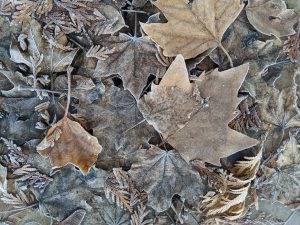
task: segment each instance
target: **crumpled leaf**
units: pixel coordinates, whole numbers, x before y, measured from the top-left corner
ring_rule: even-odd
[[[247,16],[251,24],[260,32],[267,35],[274,35],[277,37],[281,37],[291,35],[295,33],[293,26],[298,21],[298,17],[294,11],[295,10],[287,9],[285,2],[282,0],[249,0],[246,9]]]
[[[177,194],[188,201],[196,203],[204,188],[199,175],[194,171],[191,168],[181,157],[175,150],[166,151],[154,146],[150,146],[152,147],[148,150],[143,149],[138,151],[138,161],[134,163],[129,171],[129,174],[137,188],[141,191],[144,190],[149,194],[148,204],[158,212],[162,212],[170,207],[173,195]]]
[[[276,161],[276,163],[278,167],[282,167],[294,164],[300,164],[300,150],[299,145],[294,135],[290,133],[290,137],[288,141],[284,144],[284,146],[282,150],[283,151],[278,157]]]
[[[125,34],[121,33],[118,37],[111,37],[105,40],[102,44],[111,48],[112,53],[106,59],[102,60],[98,60],[97,66],[95,70],[96,76],[105,77],[114,74],[118,74],[122,79],[125,90],[129,90],[138,100],[144,89],[147,84],[147,80],[150,75],[163,75],[165,69],[163,65],[159,63],[156,57],[157,48],[155,46],[150,40],[149,37],[142,37],[138,38],[129,36]]]
[[[83,101],[78,105],[77,109],[79,114],[86,118],[88,129],[93,129],[93,135],[98,138],[99,141],[103,147],[103,151],[101,152],[97,162],[97,166],[103,165],[108,167],[108,161],[112,161],[114,165],[113,167],[119,167],[122,165],[118,165],[118,161],[123,158],[123,155],[135,152],[141,146],[146,146],[151,137],[156,137],[157,135],[153,128],[143,121],[143,117],[138,108],[135,98],[131,95],[129,91],[122,90],[113,85],[106,88],[105,92],[101,98],[90,104]]]
[[[49,130],[45,138],[37,147],[38,152],[45,157],[50,157],[52,165],[56,167],[62,167],[68,164],[72,164],[79,167],[81,171],[85,174],[87,174],[92,166],[96,162],[98,155],[102,150],[102,146],[98,142],[97,138],[89,134],[80,124],[65,117],[59,121],[51,128]]]
[[[167,71],[159,85],[152,85],[151,92],[144,96],[138,103],[140,110],[149,124],[153,125],[155,129],[161,133],[165,140],[175,148],[182,156],[187,161],[198,158],[214,164],[219,164],[219,159],[240,150],[256,145],[257,141],[229,128],[228,123],[235,118],[234,112],[241,101],[237,96],[240,87],[248,71],[249,65],[247,64],[221,72],[215,70],[209,74],[202,74],[198,80],[193,85],[189,81],[188,75],[182,55],[177,57]]]
[[[33,19],[30,24],[30,27],[27,34],[28,48],[26,51],[22,51],[18,43],[13,39],[10,50],[11,60],[17,63],[21,63],[26,65],[32,69],[33,67],[32,60],[29,58],[31,57],[40,63],[39,66],[39,72],[43,74],[51,74],[51,72],[62,72],[66,71],[67,67],[71,64],[78,50],[78,49],[69,50],[69,51],[57,48],[48,43],[46,39],[43,38],[42,32],[42,28],[39,22]],[[56,38],[58,38],[57,42],[62,46],[66,46],[68,42],[66,35],[61,34]]]
[[[193,58],[210,48],[215,48],[221,45],[221,39],[224,33],[229,26],[236,18],[243,8],[244,4],[239,0],[212,0],[208,1],[204,0],[195,0],[191,1],[183,0],[158,0],[152,3],[160,9],[168,20],[168,23],[145,24],[141,24],[144,31],[158,44],[164,49],[164,55],[169,56],[175,56],[181,53],[186,59]]]

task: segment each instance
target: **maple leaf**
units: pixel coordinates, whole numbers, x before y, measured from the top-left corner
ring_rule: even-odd
[[[78,166],[83,173],[86,174],[96,161],[99,153],[101,152],[102,148],[98,142],[97,138],[89,134],[80,124],[65,117],[59,121],[51,128],[49,130],[45,138],[37,147],[38,152],[43,156],[47,157],[49,156],[53,165],[57,167],[62,167],[70,163]]]
[[[181,53],[186,59],[195,57],[210,48],[220,47],[226,51],[221,44],[222,37],[226,30],[239,14],[243,8],[244,4],[239,0],[212,0],[208,1],[204,0],[195,0],[191,2],[184,0],[159,0],[154,2],[154,5],[160,9],[168,20],[168,23],[145,24],[141,24],[144,31],[157,43],[164,49],[164,54],[167,56],[175,56]]]
[[[62,72],[66,71],[67,67],[71,64],[78,50],[79,49],[75,49],[67,51],[53,46],[44,39],[42,33],[42,28],[39,22],[35,20],[32,20],[27,35],[28,46],[26,50],[27,51],[23,51],[15,40],[13,40],[10,49],[11,60],[17,63],[21,63],[26,65],[30,68],[33,69],[34,66],[33,61],[34,60],[38,62],[38,72],[45,74],[50,74],[53,72]],[[66,35],[58,35],[58,40],[56,40],[61,46],[66,46],[68,42]]]
[[[177,194],[194,203],[198,200],[198,196],[202,193],[203,189],[199,175],[193,171],[191,168],[181,157],[175,150],[167,151],[161,149],[155,146],[151,146],[150,150],[138,150],[138,161],[134,163],[129,171],[129,174],[138,189],[146,191],[149,195],[148,204],[157,211],[161,212],[169,208],[171,203],[171,199],[173,195]]]
[[[91,200],[94,197],[93,190],[98,190],[103,188],[104,179],[109,175],[105,171],[98,169],[93,168],[88,176],[84,176],[77,170],[72,166],[67,166],[60,169],[61,170],[53,175],[53,180],[38,197],[39,205],[40,210],[44,213],[50,215],[54,218],[58,220],[62,220],[69,216],[75,210],[80,208],[85,210],[89,212],[89,207],[86,202]],[[88,214],[87,212],[86,216],[87,218]]]
[[[266,179],[262,185],[260,189],[260,198],[270,199],[275,200],[287,205],[292,204],[298,200],[300,195],[300,189],[298,188],[300,181],[300,164],[293,164],[284,167],[279,170],[271,169],[266,167],[262,169],[266,175]]]
[[[114,74],[118,74],[122,79],[125,90],[128,90],[138,99],[140,96],[147,83],[147,79],[151,74],[161,76],[165,71],[164,66],[158,62],[156,57],[157,49],[155,46],[155,44],[150,41],[149,37],[140,37],[140,38],[128,36],[128,35],[122,33],[117,37],[111,37],[101,43],[105,46],[108,46],[113,49],[112,53],[106,58],[102,60],[98,60],[97,66],[95,70],[96,76],[105,77]]]
[[[267,35],[274,35],[280,37],[291,35],[295,33],[293,26],[298,21],[298,17],[294,10],[287,9],[285,2],[282,0],[249,0],[248,4],[246,8],[246,12],[250,23],[260,32]]]
[[[195,84],[190,84],[188,74],[183,57],[178,55],[164,76],[159,85],[152,85],[151,91],[137,102],[140,110],[149,124],[153,125],[156,130],[160,132],[166,141],[179,151],[183,158],[187,161],[198,158],[214,164],[219,164],[219,158],[224,157],[237,151],[256,145],[257,141],[229,128],[228,123],[235,118],[234,112],[241,101],[237,96],[240,87],[247,73],[249,65],[245,64],[220,73],[216,70],[209,74],[202,74]]]

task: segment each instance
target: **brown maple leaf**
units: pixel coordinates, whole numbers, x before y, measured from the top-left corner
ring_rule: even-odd
[[[202,74],[198,80],[193,84],[190,83],[183,56],[179,55],[170,66],[159,85],[152,85],[151,91],[138,102],[139,107],[146,120],[160,132],[166,141],[179,151],[185,160],[189,160],[198,158],[214,164],[219,164],[219,158],[226,156],[240,150],[256,145],[257,141],[229,128],[228,123],[236,116],[234,112],[242,99],[237,97],[238,91],[248,71],[249,65],[245,64],[220,73],[216,70],[209,74]]]
[[[291,9],[287,9],[285,2],[282,0],[249,0],[246,9],[247,16],[251,24],[260,32],[267,35],[274,35],[278,37],[286,36],[291,35],[295,33],[293,26],[298,20],[297,14]]]
[[[98,60],[97,66],[95,70],[96,74],[101,77],[106,77],[113,74],[118,74],[122,78],[125,90],[128,90],[138,99],[142,93],[147,84],[147,79],[151,74],[156,75],[162,75],[165,71],[165,67],[157,61],[156,55],[157,49],[154,43],[147,37],[140,37],[138,38],[129,36],[125,34],[121,33],[118,37],[110,37],[102,42],[103,45],[108,46],[114,49],[107,50],[103,49],[104,53],[109,56],[107,57],[102,56],[103,58],[102,60]],[[100,58],[96,54],[92,54],[92,57]],[[97,53],[101,54],[101,50],[99,48]],[[94,52],[89,51],[90,54]]]
[[[67,118],[68,110],[70,104],[71,92],[71,73],[72,69],[70,66],[67,71],[68,79],[68,100],[66,109],[64,117],[59,121],[51,128],[49,130],[46,136],[43,140],[37,147],[37,151],[43,156],[47,157],[49,156],[54,167],[62,167],[68,164],[72,164],[79,167],[84,174],[88,173],[90,169],[97,160],[98,154],[102,151],[102,147],[99,143],[97,138],[91,135],[77,122],[71,120]]]
[[[157,43],[164,49],[164,54],[167,56],[175,56],[181,53],[186,59],[195,57],[210,48],[221,47],[223,51],[227,53],[221,44],[222,37],[226,30],[239,14],[243,8],[244,4],[239,0],[209,0],[195,0],[191,2],[184,0],[159,0],[153,3],[163,12],[169,23],[143,24],[142,25],[143,30]]]

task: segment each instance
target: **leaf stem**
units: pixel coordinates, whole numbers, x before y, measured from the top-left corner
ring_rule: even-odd
[[[67,118],[68,113],[69,109],[70,102],[71,98],[71,73],[73,69],[73,67],[69,66],[67,69],[68,85],[67,103],[65,111],[64,118]]]
[[[32,208],[38,205],[38,203],[37,203],[24,207],[16,209],[9,210],[5,211],[1,211],[0,214],[10,213],[14,213],[15,214],[20,212],[24,210]]]
[[[231,67],[233,67],[233,62],[229,54],[226,49],[225,49],[221,43],[220,42],[219,46],[225,54],[227,57],[229,61]]]
[[[122,10],[122,12],[136,13],[147,14],[146,12],[138,10],[124,10],[126,9]]]

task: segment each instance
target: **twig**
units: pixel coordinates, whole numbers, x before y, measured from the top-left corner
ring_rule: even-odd
[[[69,109],[70,102],[71,96],[71,73],[73,69],[73,67],[69,66],[67,69],[68,85],[67,103],[65,111],[64,118],[67,118],[68,113]]]
[[[224,52],[228,59],[231,67],[233,67],[233,62],[229,54],[226,49],[225,49],[221,43],[220,42],[219,46],[223,52]]]
[[[36,203],[25,207],[11,210],[3,211],[0,212],[0,214],[11,213],[17,213],[24,210],[32,208],[38,205],[38,203]]]
[[[39,91],[51,93],[58,94],[63,94],[64,92],[56,90],[41,89],[37,88],[30,88],[24,87],[26,88],[20,87],[18,87],[17,90],[20,91]]]
[[[124,10],[126,9],[122,10],[122,12],[136,13],[147,14],[146,12],[139,10]]]

